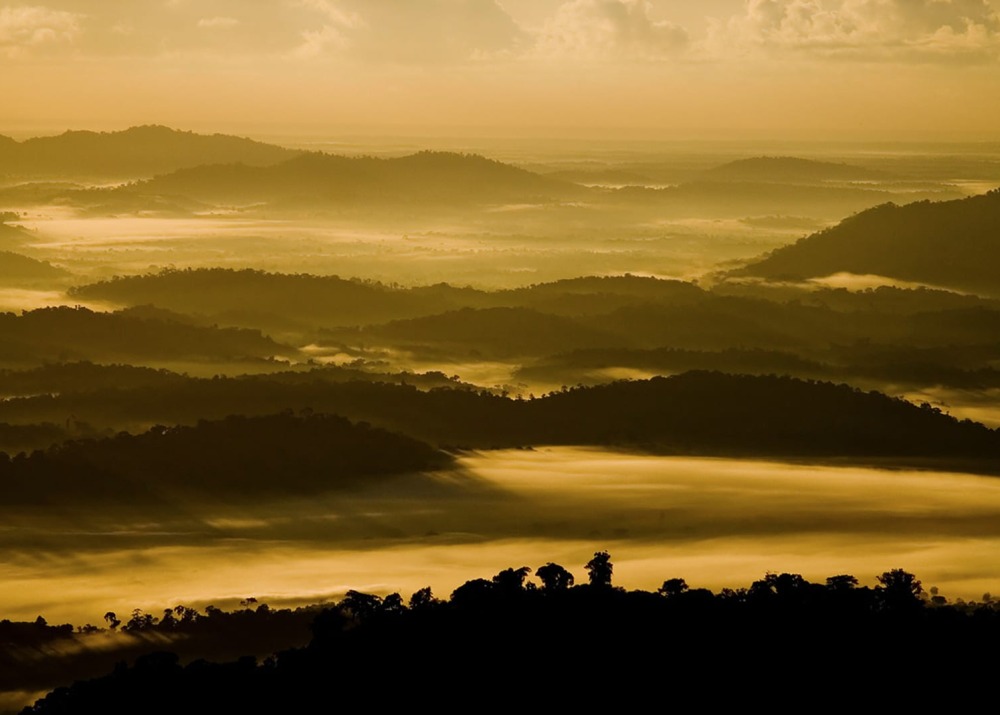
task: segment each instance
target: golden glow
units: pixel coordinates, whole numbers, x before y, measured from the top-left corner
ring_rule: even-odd
[[[0,91],[19,100],[0,107],[0,133],[73,127],[116,128],[151,122],[225,131],[318,133],[345,132],[607,136],[609,129],[619,137],[926,138],[991,137],[1000,125],[1000,93],[995,92],[1000,52],[1000,20],[994,0],[966,0],[945,3],[926,0],[825,0],[818,2],[742,0],[486,0],[398,2],[362,0],[206,1],[175,0],[123,3],[100,0],[46,0],[41,4],[0,4]]]
[[[979,599],[984,592],[997,590],[998,573],[995,555],[1000,547],[1000,480],[957,474],[793,465],[741,460],[648,457],[586,449],[550,448],[531,451],[516,450],[470,456],[463,461],[472,478],[502,490],[464,498],[460,508],[450,502],[391,502],[372,497],[354,505],[337,500],[266,506],[236,516],[219,504],[219,513],[205,518],[222,533],[197,545],[183,545],[184,532],[156,534],[156,525],[139,525],[158,546],[109,548],[78,553],[82,533],[50,534],[50,557],[41,563],[5,554],[0,578],[20,587],[0,592],[0,611],[13,619],[31,619],[43,612],[50,622],[96,622],[106,610],[128,613],[137,606],[153,613],[175,604],[232,607],[249,595],[276,606],[339,599],[348,589],[407,595],[428,584],[442,598],[468,579],[491,576],[504,568],[558,562],[584,580],[583,565],[597,549],[608,549],[614,557],[616,585],[654,590],[667,578],[684,577],[693,587],[745,587],[768,572],[794,572],[819,582],[831,574],[850,573],[869,586],[886,568],[906,568],[949,598]]]

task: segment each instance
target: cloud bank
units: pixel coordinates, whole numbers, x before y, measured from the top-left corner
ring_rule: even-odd
[[[15,58],[34,48],[48,45],[52,46],[70,44],[79,36],[81,15],[40,6],[0,6],[0,54]]]
[[[668,0],[542,0],[531,14],[517,13],[517,3],[492,0],[155,0],[125,4],[114,0],[51,0],[45,5],[0,5],[0,54],[12,58],[42,55],[70,45],[91,56],[207,54],[329,59],[361,63],[430,66],[563,60],[572,61],[630,62],[742,60],[752,55],[875,62],[987,62],[1000,60],[1000,16],[993,0],[744,0],[717,0],[711,7],[722,12],[720,17],[699,19],[694,4]]]
[[[1000,16],[986,0],[791,0],[748,0],[743,12],[730,18],[711,22],[707,44],[716,55],[723,55],[735,48],[742,51],[757,50],[776,55],[792,52],[826,58],[875,61],[996,60],[1000,55]]]

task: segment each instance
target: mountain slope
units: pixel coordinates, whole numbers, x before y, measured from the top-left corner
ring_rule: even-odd
[[[48,263],[23,256],[15,253],[0,251],[0,283],[7,285],[16,285],[33,284],[61,280],[67,278],[69,273]]]
[[[776,279],[797,279],[825,276],[840,272],[881,275],[903,280],[1000,295],[1000,272],[997,267],[1000,256],[1000,189],[985,194],[960,200],[940,202],[920,202],[903,206],[884,204],[849,218],[834,227],[802,239],[795,244],[778,249],[733,274]]]

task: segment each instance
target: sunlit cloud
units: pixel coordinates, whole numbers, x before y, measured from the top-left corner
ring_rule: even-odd
[[[1000,16],[987,0],[748,0],[744,11],[725,20],[711,20],[706,45],[710,51],[723,56],[733,51],[758,51],[776,56],[791,51],[820,57],[870,60],[984,60],[997,58],[1000,47]]]
[[[56,10],[41,6],[0,6],[0,53],[9,57],[19,57],[31,49],[39,47],[72,43],[81,33],[80,23],[82,16],[74,13]]]
[[[302,0],[300,6],[313,10],[322,23],[302,32],[303,43],[295,52],[300,56],[317,56],[331,52],[360,61],[379,63],[433,64],[463,62],[512,52],[524,39],[524,32],[495,0],[429,0],[419,3],[389,0]]]
[[[571,0],[562,4],[540,30],[534,53],[547,57],[565,57],[577,59],[626,59],[645,60],[673,56],[687,47],[690,41],[688,30],[666,20],[654,18],[652,4],[646,0]]]

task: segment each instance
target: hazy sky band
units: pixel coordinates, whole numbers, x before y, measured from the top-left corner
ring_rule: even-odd
[[[1000,17],[995,0],[383,0],[49,0],[43,4],[0,4],[0,87],[12,101],[0,108],[0,130],[78,126],[117,128],[146,121],[223,129],[251,121],[287,131],[352,128],[392,131],[504,130],[539,135],[571,131],[585,136],[613,129],[628,137],[991,138],[1000,122]]]

